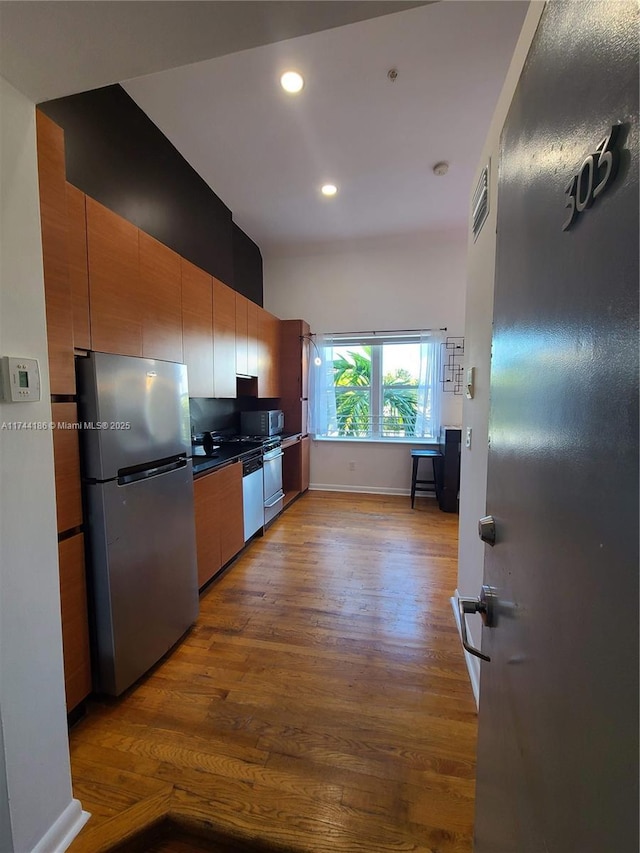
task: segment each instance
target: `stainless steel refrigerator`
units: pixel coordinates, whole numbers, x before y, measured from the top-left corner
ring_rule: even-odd
[[[118,696],[163,656],[187,630],[198,615],[198,594],[187,373],[184,365],[157,360],[93,352],[77,361],[84,490],[89,524],[89,584],[91,591],[94,647],[95,691]]]

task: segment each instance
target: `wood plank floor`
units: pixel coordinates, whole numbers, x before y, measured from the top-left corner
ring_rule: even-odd
[[[418,499],[412,512],[408,498],[312,492],[295,502],[262,538],[256,539],[202,597],[199,621],[175,651],[120,701],[91,704],[88,716],[72,729],[70,737],[74,794],[93,816],[71,848],[72,853],[95,853],[115,847],[139,827],[168,816],[202,841],[168,840],[143,848],[157,851],[254,850],[288,850],[309,853],[380,853],[388,851],[471,852],[476,734],[476,711],[449,599],[456,586],[457,516],[440,512],[432,499]],[[213,830],[238,841],[230,847],[205,837]]]

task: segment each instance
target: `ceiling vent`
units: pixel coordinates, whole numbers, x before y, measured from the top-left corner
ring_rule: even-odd
[[[489,164],[483,169],[472,199],[472,225],[474,240],[476,240],[488,215],[489,209]]]

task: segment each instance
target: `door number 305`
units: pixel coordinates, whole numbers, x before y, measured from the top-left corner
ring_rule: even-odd
[[[617,172],[619,160],[619,154],[615,146],[620,130],[620,125],[613,125],[609,133],[604,138],[597,147],[595,153],[588,155],[584,160],[578,172],[572,176],[565,189],[567,200],[565,207],[569,210],[569,214],[562,226],[562,230],[568,230],[579,215],[595,201],[613,181]]]

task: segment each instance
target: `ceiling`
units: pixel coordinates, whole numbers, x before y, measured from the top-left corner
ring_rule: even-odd
[[[431,4],[368,2],[233,2],[58,2],[0,3],[0,72],[37,101],[118,81],[232,211],[234,220],[267,253],[311,243],[417,233],[466,225],[472,182],[490,122],[528,6],[526,0],[447,0]],[[282,71],[293,66],[305,76],[305,87],[298,96],[285,95],[277,82]],[[340,188],[333,200],[320,196],[318,187],[329,180]],[[441,159],[451,163],[447,176],[436,178],[431,168]],[[48,44],[44,54],[18,49],[26,37],[32,45]],[[158,15],[146,19],[153,37],[141,36],[142,17],[154,7]],[[203,41],[206,13],[217,24]],[[386,75],[392,67],[399,73],[394,83]],[[11,43],[12,58],[5,55],[5,43]],[[28,8],[41,7],[41,14],[29,13]]]
[[[371,238],[459,226],[466,224],[471,184],[528,4],[520,2],[458,2],[438,3],[295,38],[129,81],[123,87],[233,212],[234,221],[267,253],[300,243]],[[300,95],[287,95],[278,84],[280,74],[289,67],[302,72],[306,82]],[[319,187],[326,182],[336,183],[340,191],[332,200],[320,196]],[[451,163],[446,177],[435,177],[431,168],[442,159]],[[399,76],[391,83],[386,73],[396,67]]]
[[[0,74],[36,103],[100,87],[145,74],[190,63],[420,5],[430,0],[260,0],[81,0],[0,0]]]

